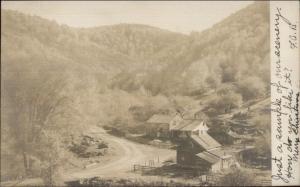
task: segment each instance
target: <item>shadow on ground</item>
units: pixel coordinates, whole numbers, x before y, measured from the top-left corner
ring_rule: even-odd
[[[176,164],[172,164],[170,165],[165,165],[161,167],[155,168],[150,170],[144,171],[141,173],[144,175],[161,176],[174,178],[178,177],[191,179],[192,178],[198,177],[203,174],[205,173],[198,170],[199,169],[188,168],[182,167]]]

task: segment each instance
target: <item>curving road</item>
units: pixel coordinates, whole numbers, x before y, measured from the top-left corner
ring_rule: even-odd
[[[175,151],[173,150],[156,148],[156,147],[146,145],[137,143],[121,138],[116,137],[108,134],[101,128],[97,127],[91,128],[91,133],[100,134],[102,139],[109,143],[110,147],[117,149],[121,153],[118,157],[111,160],[105,164],[100,163],[90,168],[84,169],[80,171],[66,175],[64,180],[68,181],[76,179],[83,178],[98,176],[105,177],[118,177],[125,176],[125,177],[137,175],[131,172],[134,164],[147,164],[149,160],[154,160],[155,164],[159,165],[163,161],[175,156]]]
[[[174,150],[156,148],[156,147],[146,145],[137,143],[121,138],[116,137],[108,134],[102,128],[98,127],[91,128],[91,133],[100,134],[102,139],[109,143],[109,147],[114,149],[118,152],[117,156],[112,157],[108,162],[104,163],[100,163],[89,168],[83,169],[79,171],[75,172],[65,173],[63,177],[63,181],[70,181],[83,178],[87,178],[99,176],[102,177],[126,177],[138,177],[139,175],[135,173],[131,172],[133,168],[133,164],[143,164],[148,163],[149,160],[155,160],[155,164],[158,165],[162,163],[163,161],[176,156]],[[20,181],[1,183],[1,186],[18,186],[35,185],[39,185],[44,184],[40,178],[35,178],[33,179],[27,179]],[[159,156],[159,162],[157,161]]]

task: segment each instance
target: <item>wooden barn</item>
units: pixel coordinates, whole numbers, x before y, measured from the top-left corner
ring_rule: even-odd
[[[215,140],[207,133],[208,129],[207,125],[204,121],[196,120],[183,120],[176,126],[172,128],[173,137],[174,136],[181,140],[177,148],[177,164],[183,167],[196,168],[201,171],[205,172],[209,171],[216,172],[229,168],[233,163],[233,159],[231,155],[227,154],[222,148],[220,144]]]

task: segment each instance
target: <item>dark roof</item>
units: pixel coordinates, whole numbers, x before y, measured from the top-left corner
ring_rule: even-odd
[[[194,119],[196,114],[197,115],[199,115],[197,116],[203,119],[207,119],[207,116],[203,113],[202,108],[198,107],[196,108],[187,110],[183,112],[183,117],[186,119]]]
[[[193,130],[200,125],[201,121],[197,120],[194,120],[186,126],[179,130],[184,131],[192,131]]]
[[[191,120],[181,120],[174,128],[173,126],[173,130],[180,130],[191,123],[193,121]]]
[[[217,147],[221,147],[221,145],[208,134],[205,131],[204,133],[197,135],[191,135],[192,139],[196,142],[206,150],[212,149]]]
[[[194,130],[197,126],[199,126],[201,122],[204,122],[201,120],[197,120],[193,119],[195,120],[189,119],[184,119],[180,121],[176,126],[171,129],[175,130],[186,131],[190,131]]]
[[[163,124],[161,123],[169,124],[172,119],[174,118],[173,116],[165,115],[156,114],[154,115],[149,119],[148,118],[147,123],[156,123]]]

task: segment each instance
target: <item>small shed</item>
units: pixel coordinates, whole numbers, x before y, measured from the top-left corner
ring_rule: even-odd
[[[227,154],[225,151],[220,148],[216,148],[218,149],[207,150],[197,154],[196,156],[198,157],[197,162],[198,166],[201,162],[201,165],[206,165],[210,166],[207,168],[212,172],[218,172],[223,170],[228,169],[234,164],[234,161],[232,155]]]

